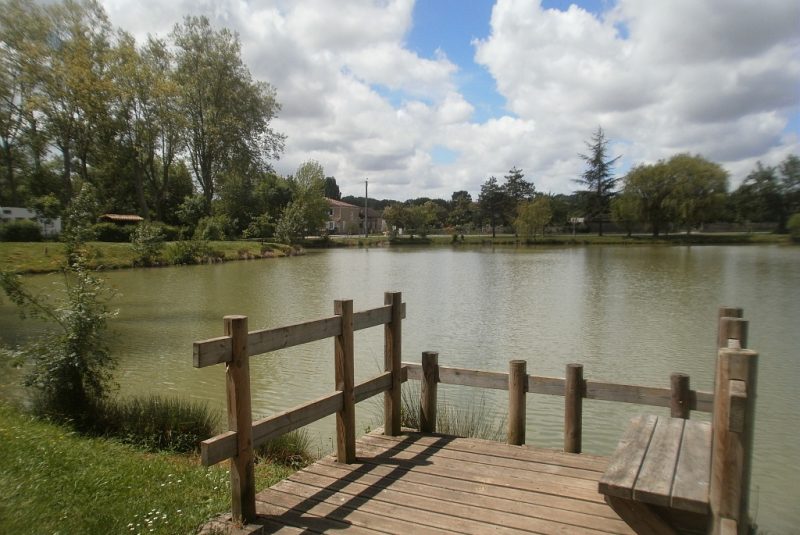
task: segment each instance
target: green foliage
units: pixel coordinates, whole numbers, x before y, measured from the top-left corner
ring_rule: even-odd
[[[43,239],[41,227],[36,222],[28,220],[20,220],[6,223],[0,224],[0,241],[7,242],[37,242]]]
[[[492,237],[496,237],[496,227],[505,223],[506,208],[508,204],[508,199],[504,188],[499,185],[496,178],[492,176],[481,186],[481,192],[479,198],[479,202],[481,214],[484,220],[488,220],[492,230]]]
[[[188,235],[193,235],[198,224],[201,219],[209,214],[210,210],[210,204],[203,195],[191,195],[185,197],[183,201],[179,206],[177,210],[177,215],[180,222],[186,227]]]
[[[243,238],[250,239],[258,238],[262,239],[274,237],[276,225],[273,218],[267,213],[264,213],[253,218],[248,225],[243,234]]]
[[[545,228],[552,218],[552,212],[550,200],[547,196],[540,196],[533,200],[520,203],[518,210],[518,215],[514,222],[515,229],[519,235],[528,238],[535,237],[539,232],[544,236]]]
[[[194,240],[219,241],[223,241],[232,238],[234,230],[232,220],[225,214],[221,215],[208,216],[200,219],[195,230],[194,235]]]
[[[280,243],[291,244],[299,243],[303,238],[305,234],[306,222],[302,205],[293,201],[285,207],[277,224],[275,230],[275,236]]]
[[[220,254],[212,249],[206,240],[184,240],[168,244],[164,251],[163,255],[166,263],[176,265],[185,265],[198,264],[210,259],[214,259],[219,258]]]
[[[309,435],[305,429],[298,429],[266,442],[255,448],[255,456],[261,461],[265,461],[291,467],[297,469],[304,467],[313,462],[313,457],[310,452],[311,446],[311,440]]]
[[[639,200],[630,193],[625,193],[624,191],[612,200],[611,207],[611,212],[612,220],[625,229],[628,236],[631,236],[634,226],[639,220],[640,216],[639,209],[640,209]]]
[[[689,231],[693,228],[701,227],[703,223],[716,220],[721,216],[725,203],[728,175],[726,171],[718,164],[709,161],[699,155],[679,154],[670,158],[667,163],[670,177],[673,183],[671,201],[675,206],[678,219]]]
[[[63,230],[60,237],[66,244],[67,262],[70,266],[78,261],[85,243],[94,239],[95,235],[92,226],[98,215],[98,202],[95,188],[90,184],[84,182],[70,203],[66,211]]]
[[[139,397],[106,400],[96,411],[97,417],[92,423],[94,433],[117,438],[126,443],[151,451],[191,452],[199,450],[199,443],[214,435],[219,421],[219,414],[209,410],[206,404],[188,401],[180,398],[155,396]]]
[[[303,235],[316,234],[323,225],[327,217],[329,207],[324,195],[325,187],[324,171],[322,165],[313,160],[305,162],[299,166],[291,182],[293,193],[293,210],[299,211],[302,217]]]
[[[21,351],[33,367],[25,379],[26,385],[35,389],[36,412],[61,420],[72,420],[80,427],[85,425],[95,409],[107,396],[112,384],[112,373],[115,363],[105,344],[107,320],[116,314],[108,308],[108,301],[112,295],[101,280],[91,275],[79,261],[65,271],[65,297],[53,302],[46,296],[33,294],[25,288],[19,276],[6,272],[0,273],[0,284],[8,297],[26,314],[53,323],[55,330],[31,343]]]
[[[437,221],[437,212],[436,205],[429,201],[422,205],[417,205],[406,208],[405,212],[406,214],[405,218],[406,228],[412,238],[415,234],[423,238],[427,237],[432,225]]]
[[[789,219],[787,224],[787,228],[791,237],[794,242],[800,242],[800,213],[794,213]]]
[[[603,234],[602,222],[610,213],[610,202],[614,195],[617,181],[613,174],[613,168],[619,156],[609,159],[607,155],[608,151],[608,141],[602,128],[598,127],[597,131],[592,135],[591,142],[585,143],[591,152],[587,155],[579,154],[580,158],[585,162],[586,168],[581,177],[575,181],[585,187],[581,192],[586,202],[586,213],[590,219],[599,223],[598,231],[599,236]]]
[[[100,222],[92,225],[91,228],[92,238],[97,241],[106,242],[114,242],[118,243],[125,242],[129,242],[134,228],[132,225],[121,225],[109,222]]]
[[[162,226],[157,225],[147,222],[142,222],[137,225],[131,234],[131,240],[132,246],[136,255],[135,264],[138,265],[150,266],[157,263],[164,246],[165,237],[162,231]]]

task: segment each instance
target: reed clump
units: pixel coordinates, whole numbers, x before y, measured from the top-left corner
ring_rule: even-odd
[[[308,433],[305,429],[299,429],[270,440],[262,444],[255,448],[255,454],[258,461],[278,464],[296,469],[299,469],[308,465],[314,461],[314,457],[311,453],[311,439]]]

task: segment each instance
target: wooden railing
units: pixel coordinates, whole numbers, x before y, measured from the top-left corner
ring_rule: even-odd
[[[236,521],[249,522],[255,518],[255,486],[253,472],[253,447],[330,415],[336,414],[336,453],[338,462],[351,463],[355,461],[355,404],[384,392],[384,434],[395,436],[400,433],[401,382],[420,380],[420,431],[435,432],[438,383],[509,391],[509,400],[507,440],[511,444],[525,444],[525,399],[527,394],[561,395],[565,400],[564,452],[580,453],[582,448],[582,399],[630,403],[669,408],[672,417],[689,418],[691,411],[711,412],[714,404],[713,392],[691,390],[688,375],[677,373],[670,375],[670,388],[614,383],[584,378],[582,364],[567,364],[565,378],[529,375],[525,360],[511,360],[508,373],[442,366],[438,364],[438,352],[423,352],[421,364],[401,362],[401,321],[406,315],[400,292],[386,292],[384,307],[357,312],[352,311],[352,300],[334,301],[334,316],[289,326],[252,332],[247,332],[247,318],[243,316],[225,316],[225,336],[194,343],[194,367],[226,363],[228,431],[201,443],[201,462],[207,466],[231,458],[232,515]],[[255,422],[251,421],[249,357],[331,337],[335,338],[335,392]],[[354,331],[384,325],[384,373],[354,385]],[[746,343],[746,322],[732,318],[741,309],[721,309],[719,340],[732,338]],[[739,476],[749,480],[749,457]],[[752,442],[751,434],[741,440]],[[717,370],[718,378],[727,372]],[[734,385],[735,393],[741,385]]]
[[[400,292],[386,292],[383,307],[353,313],[353,300],[338,300],[334,302],[334,316],[285,327],[248,332],[246,316],[225,316],[224,321],[224,336],[194,343],[194,366],[198,368],[224,363],[226,367],[228,431],[201,443],[201,458],[204,465],[210,465],[231,458],[232,517],[238,522],[249,522],[255,519],[254,447],[274,438],[330,415],[336,414],[337,442],[337,459],[341,462],[351,463],[355,461],[355,404],[384,391],[384,432],[389,435],[400,434],[400,412],[402,372],[401,365],[401,321],[406,315]],[[320,398],[252,423],[249,369],[249,357],[331,337],[335,338],[335,391]],[[384,325],[384,373],[358,384],[354,384],[354,331]]]

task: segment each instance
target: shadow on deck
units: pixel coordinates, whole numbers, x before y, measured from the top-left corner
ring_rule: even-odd
[[[605,502],[598,490],[598,481],[607,466],[607,458],[583,454],[573,454],[475,439],[409,432],[397,437],[382,436],[378,430],[357,440],[357,462],[350,465],[337,463],[334,456],[328,456],[257,495],[257,521],[244,527],[234,527],[228,514],[206,526],[202,533],[254,534],[259,533],[322,533],[346,530],[353,533],[590,533],[633,533]]]

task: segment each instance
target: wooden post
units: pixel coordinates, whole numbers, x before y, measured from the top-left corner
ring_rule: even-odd
[[[423,378],[420,389],[420,432],[433,433],[436,431],[437,407],[437,384],[439,380],[438,367],[438,352],[427,351],[422,353],[422,364]]]
[[[522,360],[513,360],[509,362],[509,413],[507,441],[509,445],[521,445],[525,443],[526,411],[526,395],[528,379],[526,369],[526,361]]]
[[[384,370],[391,372],[392,376],[391,388],[384,393],[384,434],[390,436],[398,436],[401,431],[400,413],[401,407],[401,333],[402,309],[402,292],[385,292],[385,305],[391,305],[391,321],[385,325],[384,331],[385,339]]]
[[[758,353],[744,349],[720,349],[718,354],[717,379],[718,388],[714,397],[711,476],[710,487],[710,505],[712,513],[712,533],[720,534],[724,518],[736,520],[740,534],[748,533],[750,525],[749,512],[749,490],[752,454],[757,378]]]
[[[337,447],[337,461],[350,464],[355,462],[355,408],[354,385],[354,349],[353,304],[352,300],[338,300],[334,302],[335,315],[341,316],[342,324],[341,334],[335,337],[335,376],[336,390],[343,393],[343,403],[342,410],[336,413]]]
[[[677,418],[690,419],[690,376],[682,373],[673,373],[670,377],[671,390],[670,405],[671,417]]]
[[[570,453],[581,453],[582,445],[582,400],[584,396],[583,365],[579,364],[567,364],[566,369],[565,392],[565,412],[564,435],[564,451]]]
[[[720,307],[718,313],[718,327],[717,348],[728,348],[728,338],[734,338],[740,341],[740,347],[747,348],[747,329],[746,324],[743,328],[739,323],[743,317],[743,309],[736,307]]]
[[[235,522],[248,523],[256,519],[254,463],[252,436],[252,420],[249,369],[248,340],[248,327],[247,316],[224,316],[224,335],[232,337],[232,350],[231,359],[226,365],[227,414],[229,430],[236,432],[237,444],[237,452],[230,462],[230,474],[232,498],[232,516]]]

